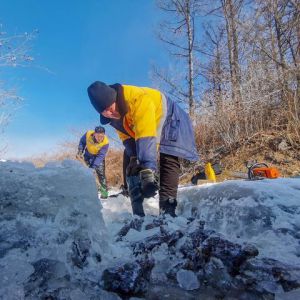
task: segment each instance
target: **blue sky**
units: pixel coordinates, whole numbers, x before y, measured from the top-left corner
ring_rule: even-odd
[[[155,0],[62,0],[43,1],[33,0],[0,0],[0,22],[7,33],[15,33],[29,32],[37,29],[39,32],[32,44],[32,55],[36,58],[33,67],[17,69],[4,73],[0,71],[0,80],[7,82],[13,82],[18,88],[18,94],[24,97],[24,101],[5,133],[5,142],[8,146],[6,157],[11,158],[20,158],[45,152],[50,153],[54,151],[58,143],[71,136],[70,129],[86,130],[93,126],[98,124],[99,117],[90,104],[86,91],[87,86],[96,79],[109,83],[117,82],[135,85],[152,86],[149,77],[152,62],[161,66],[167,63],[166,52],[160,42],[156,39],[154,31],[160,18],[160,14],[155,6]],[[48,68],[50,72],[37,66]]]

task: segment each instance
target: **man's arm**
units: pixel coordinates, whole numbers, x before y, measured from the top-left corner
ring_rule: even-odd
[[[156,121],[155,108],[152,100],[149,96],[145,94],[138,98],[135,105],[133,112],[133,121],[135,128],[135,137],[137,157],[142,168],[147,169],[156,170],[157,166],[156,157],[157,159],[156,138]]]
[[[128,135],[121,132],[117,130],[116,130],[119,136],[122,141],[125,148],[125,150],[126,154],[129,158],[133,156],[137,156],[136,151],[136,144],[134,139]]]
[[[81,137],[78,147],[78,152],[81,151],[79,152],[83,153],[86,147],[86,133]]]
[[[91,168],[96,168],[103,163],[103,159],[104,160],[106,155],[109,148],[109,144],[107,144],[103,146],[98,153],[91,166]]]
[[[143,194],[146,198],[155,196],[158,189],[158,185],[155,176],[155,172],[157,168],[157,164],[156,131],[156,117],[155,108],[154,104],[152,100],[149,96],[145,94],[140,97],[136,102],[132,115],[133,115],[133,121],[135,128],[135,136],[137,156],[141,169],[140,173],[141,189]]]

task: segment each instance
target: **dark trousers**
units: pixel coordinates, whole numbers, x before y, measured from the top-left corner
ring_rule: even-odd
[[[130,160],[130,158],[126,153],[124,149],[123,156],[123,181],[124,189],[127,190],[128,190],[128,186],[126,178],[126,173],[127,165],[128,167]]]
[[[178,157],[166,154],[161,153],[159,162],[160,176],[159,201],[159,205],[160,209],[164,209],[171,201],[168,200],[174,200],[177,198],[177,194],[179,179],[180,169],[180,165]],[[141,192],[140,185],[139,174],[133,174],[127,178],[128,188],[133,210],[133,213],[138,215],[143,216],[144,214],[142,203],[144,199],[144,197]],[[128,156],[124,152],[123,161],[123,165],[124,179],[126,175],[125,171],[128,165],[129,160]],[[176,206],[176,200],[173,205]]]
[[[177,195],[179,180],[180,169],[180,165],[178,157],[162,153],[160,153],[160,180],[159,197],[160,205],[162,201],[163,202],[167,201],[169,199],[176,199]]]
[[[105,173],[105,162],[104,160],[102,164],[101,164],[96,168],[95,169],[98,179],[99,183],[103,189],[107,190],[106,180]]]

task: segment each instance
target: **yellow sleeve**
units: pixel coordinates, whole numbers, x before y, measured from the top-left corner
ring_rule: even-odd
[[[135,140],[137,140],[144,137],[156,137],[156,126],[155,107],[151,97],[146,94],[143,94],[138,98],[134,104],[132,112],[133,121],[135,129]]]
[[[157,168],[156,163],[157,158],[156,143],[156,125],[155,106],[151,98],[147,95],[143,95],[136,101],[134,109],[132,112],[133,122],[135,129],[135,133],[136,149],[137,157],[139,161],[142,168],[148,168],[154,170]]]

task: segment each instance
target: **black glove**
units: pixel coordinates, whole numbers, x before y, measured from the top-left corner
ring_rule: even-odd
[[[141,169],[141,166],[138,164],[137,157],[133,156],[134,157],[130,157],[130,161],[127,167],[126,168],[126,176],[137,176],[139,173]]]
[[[143,194],[146,198],[153,197],[155,196],[158,190],[158,184],[157,184],[154,171],[150,169],[143,169],[140,171],[141,189]]]

